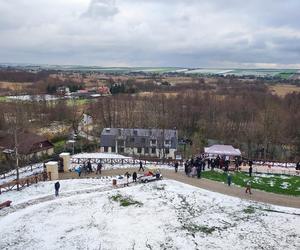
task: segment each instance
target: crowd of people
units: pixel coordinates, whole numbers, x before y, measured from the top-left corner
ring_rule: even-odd
[[[77,168],[75,170],[78,174],[79,178],[81,175],[81,174],[85,175],[93,172],[93,170],[92,165],[90,160],[87,161],[82,164],[84,165],[81,165]],[[96,172],[94,173],[98,174],[101,174],[103,166],[101,162],[100,161],[97,165]]]
[[[196,177],[200,179],[202,174],[202,172],[206,170],[206,168],[212,170],[212,172],[215,168],[220,169],[222,169],[227,175],[227,186],[231,186],[233,177],[230,173],[229,170],[233,170],[238,171],[243,162],[240,157],[235,157],[234,162],[234,168],[229,169],[230,165],[230,162],[229,157],[223,156],[218,156],[215,158],[208,158],[203,155],[201,155],[187,160],[184,164],[184,170],[185,174],[189,177]],[[253,167],[253,161],[249,159],[248,163],[249,169],[248,173],[250,178],[252,177]],[[245,192],[251,194],[252,194],[251,189],[251,179],[249,179],[246,184],[246,188]],[[174,163],[175,172],[177,172],[178,166],[178,162]]]

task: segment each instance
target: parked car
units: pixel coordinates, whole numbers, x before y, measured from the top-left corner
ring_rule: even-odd
[[[147,174],[138,178],[139,182],[144,183],[145,183],[158,180],[162,180],[163,178],[163,176],[159,173],[155,174]]]

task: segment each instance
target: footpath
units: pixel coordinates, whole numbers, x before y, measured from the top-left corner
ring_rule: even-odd
[[[164,178],[174,180],[197,187],[211,191],[247,200],[272,204],[272,205],[276,205],[289,207],[300,208],[300,197],[294,196],[284,195],[271,193],[258,190],[252,189],[252,195],[245,193],[245,188],[240,187],[236,186],[232,186],[228,187],[226,184],[219,182],[206,179],[200,179],[188,177],[182,172],[175,173],[174,171],[170,170],[160,169],[162,174]],[[127,171],[132,174],[135,170],[138,174],[143,172],[138,172],[138,168],[124,168],[122,169],[103,170],[101,176],[109,176],[124,175]],[[70,172],[68,173],[61,173],[59,177],[62,179],[66,179],[79,178],[77,173]],[[81,178],[90,178],[100,176],[93,173],[86,176],[81,176]]]

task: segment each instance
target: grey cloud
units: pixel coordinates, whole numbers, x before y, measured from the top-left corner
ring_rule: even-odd
[[[10,1],[4,0],[0,3],[0,61],[5,62],[13,62],[54,63],[106,65],[159,66],[223,67],[227,65],[256,65],[260,63],[285,64],[299,64],[300,25],[297,12],[300,8],[300,0],[254,0],[250,1],[226,0],[192,0],[188,1],[178,0],[71,0],[67,1],[53,0],[33,0],[29,1],[23,0]],[[22,9],[18,9],[18,4],[22,4]]]
[[[117,8],[114,0],[91,0],[90,4],[87,11],[84,13],[83,13],[82,17],[95,18],[105,18],[113,16],[117,14],[118,12],[118,8]]]

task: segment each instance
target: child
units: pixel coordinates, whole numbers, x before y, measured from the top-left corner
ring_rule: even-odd
[[[246,188],[245,193],[248,193],[249,191],[250,196],[252,194],[251,189],[251,180],[248,180],[247,184],[246,182]]]

